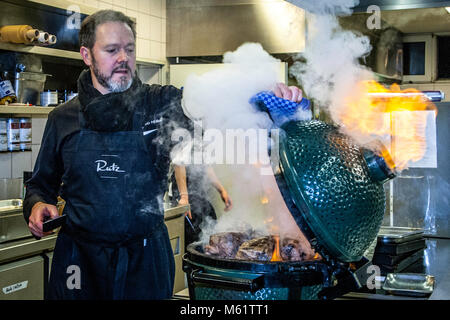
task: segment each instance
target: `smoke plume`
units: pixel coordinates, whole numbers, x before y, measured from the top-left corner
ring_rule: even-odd
[[[193,119],[200,119],[205,132],[209,130],[216,130],[222,132],[222,138],[227,139],[225,131],[232,129],[243,129],[236,137],[246,139],[245,135],[248,131],[262,129],[269,130],[274,126],[267,113],[257,110],[249,103],[249,99],[259,92],[273,90],[277,82],[281,82],[279,61],[266,52],[260,44],[254,43],[245,43],[235,51],[225,53],[222,67],[201,75],[192,75],[186,79],[183,94],[184,113]],[[233,210],[218,215],[218,221],[207,220],[202,227],[204,242],[208,242],[210,234],[225,231],[235,231],[252,229],[264,234],[283,231],[294,236],[299,230],[292,218],[280,194],[273,176],[261,176],[260,165],[247,163],[216,165],[214,167],[217,175],[233,200]],[[224,139],[223,144],[225,154],[232,152],[241,152],[243,150],[229,149]],[[252,154],[252,148],[245,148],[247,160]],[[289,222],[284,223],[280,219],[281,215],[289,217]],[[197,166],[197,170],[203,170],[202,166]]]
[[[348,30],[343,30],[340,26],[336,15],[351,14],[351,8],[358,4],[358,1],[350,0],[330,1],[320,0],[313,3],[308,1],[289,1],[310,11],[306,16],[307,20],[308,37],[304,52],[297,57],[298,61],[290,68],[290,75],[296,78],[303,88],[307,97],[314,100],[317,105],[328,112],[335,123],[340,124],[341,114],[347,112],[346,103],[351,96],[359,93],[355,89],[362,80],[373,80],[373,73],[359,63],[359,59],[368,56],[372,48],[368,37]],[[363,137],[346,132],[362,145],[370,141],[372,137]]]
[[[271,90],[275,85],[278,79],[279,61],[265,52],[261,45],[256,43],[246,43],[233,52],[224,53],[223,67],[201,75],[192,74],[187,78],[184,88],[183,96],[186,114],[197,119],[201,118],[205,129],[212,128],[216,129],[239,128],[253,128],[270,127],[271,123],[266,113],[256,112],[248,102],[250,97],[261,91]]]

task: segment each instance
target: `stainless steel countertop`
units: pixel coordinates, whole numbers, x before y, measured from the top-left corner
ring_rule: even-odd
[[[422,273],[431,275],[435,277],[435,287],[432,294],[428,297],[422,297],[400,296],[384,294],[382,289],[377,294],[354,292],[349,293],[338,299],[349,299],[392,300],[450,300],[450,272],[449,268],[450,262],[450,239],[436,238],[426,238],[427,247],[424,251],[424,257],[422,266],[412,268],[415,270],[408,271],[409,267],[399,273]]]
[[[18,259],[24,257],[35,255],[45,251],[52,251],[56,243],[57,233],[43,238],[39,240],[37,240],[31,236],[20,240],[13,241],[0,244],[0,263],[4,263],[9,261]]]
[[[165,208],[164,215],[164,219],[166,220],[170,220],[176,218],[185,213],[189,210],[189,205],[182,205],[184,206],[169,207]]]

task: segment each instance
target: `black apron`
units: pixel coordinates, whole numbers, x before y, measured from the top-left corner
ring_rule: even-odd
[[[48,299],[165,299],[171,297],[174,283],[175,263],[162,210],[163,174],[156,167],[156,151],[147,149],[156,132],[143,137],[142,126],[142,111],[137,110],[133,118],[133,131],[103,132],[89,130],[80,111],[80,119],[81,130],[75,153],[66,170],[68,184],[64,186],[65,206],[64,211],[67,215],[67,222],[60,230],[55,247],[47,296]]]

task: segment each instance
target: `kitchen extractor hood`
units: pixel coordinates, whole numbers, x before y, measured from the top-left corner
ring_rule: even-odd
[[[368,7],[373,5],[377,6],[382,10],[393,10],[416,9],[432,8],[445,7],[450,6],[450,1],[434,0],[380,0],[360,0],[359,2],[353,9],[354,12],[366,12]]]
[[[225,52],[234,50],[245,42],[256,42],[261,43],[265,50],[271,54],[282,53],[294,53],[303,52],[305,47],[305,10],[291,4],[283,0],[195,0],[191,1],[175,0],[167,0],[167,57],[220,56]]]
[[[322,12],[331,11],[339,14],[340,8],[349,8],[353,12],[367,12],[367,9],[372,6],[376,6],[381,10],[393,10],[416,9],[446,7],[450,6],[450,1],[436,0],[348,0],[320,2],[313,0],[285,0],[313,13],[318,9]]]
[[[377,81],[385,83],[392,83],[401,81],[403,74],[403,55],[402,36],[401,32],[381,19],[380,26],[376,28],[368,28],[367,23],[370,17],[371,13],[363,12],[353,14],[353,6],[359,2],[356,0],[343,0],[334,2],[328,1],[302,0],[287,0],[285,1],[306,10],[307,18],[307,26],[309,21],[309,17],[324,15],[334,16],[338,19],[340,27],[345,30],[350,30],[356,34],[368,37],[372,48],[369,55],[359,60],[360,64],[369,68],[375,75]]]
[[[369,55],[359,62],[364,65],[374,72],[377,77],[377,81],[385,83],[392,83],[401,81],[403,76],[403,47],[402,38],[403,34],[397,29],[387,23],[383,19],[381,22],[381,27],[377,29],[367,29],[366,22],[370,14],[364,13],[355,13],[355,14],[344,16],[338,18],[340,26],[346,30],[350,30],[356,33],[363,34],[369,38],[372,49]]]

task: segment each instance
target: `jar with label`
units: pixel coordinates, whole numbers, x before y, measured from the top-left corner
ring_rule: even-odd
[[[48,91],[40,93],[41,105],[41,106],[45,107],[50,106],[57,106],[58,104],[58,91],[52,91],[48,90]]]
[[[10,151],[20,151],[20,119],[13,118],[9,118],[7,124],[8,149]]]
[[[22,151],[26,151],[31,150],[32,140],[32,119],[30,118],[21,118],[20,121],[20,150]]]
[[[7,152],[8,150],[8,142],[7,129],[8,119],[4,118],[0,118],[0,152]]]
[[[3,72],[1,73],[0,74],[0,105],[6,104],[13,103],[17,102],[17,98],[13,87],[10,80],[7,79],[7,72]]]

